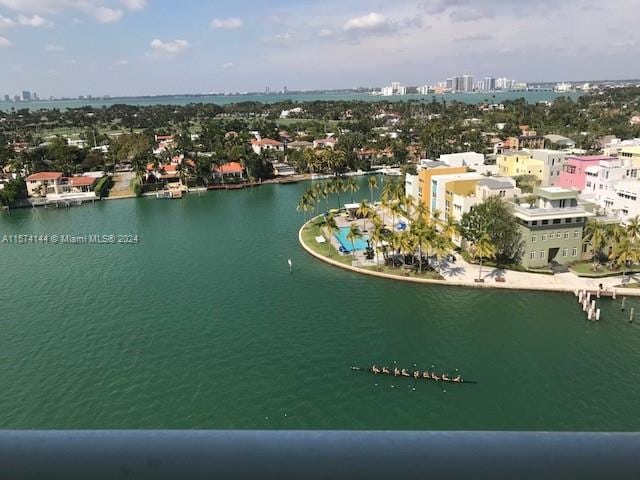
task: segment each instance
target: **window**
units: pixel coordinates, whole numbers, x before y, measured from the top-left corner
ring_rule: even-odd
[[[555,234],[552,232],[553,233],[549,233],[549,238],[550,240],[554,240],[555,238]]]
[[[538,222],[536,221],[532,221],[532,226],[537,226]]]
[[[577,256],[577,248],[575,247],[573,247],[572,252],[572,256],[575,257]]]
[[[570,235],[569,236],[569,232],[565,232],[564,235],[564,239],[569,239]]]
[[[574,231],[574,239],[579,239],[580,233],[579,231]]]
[[[572,222],[572,218],[566,218],[565,221],[565,223],[570,223]]]
[[[542,220],[542,225],[548,225],[548,220]]]
[[[532,235],[531,238],[531,242],[534,243],[537,241],[537,237],[536,235]]]
[[[546,241],[547,239],[547,234],[542,234],[542,241]]]
[[[568,255],[568,249],[566,248],[564,248],[562,252],[562,256],[565,257],[569,256]]]
[[[545,257],[545,250],[541,250],[540,253],[540,259],[544,259]]]
[[[561,223],[561,219],[553,219],[553,224],[559,224]]]
[[[530,260],[534,260],[535,258],[535,251],[531,251],[533,252],[530,252]]]
[[[562,234],[561,232],[557,232],[556,237],[557,235],[557,239],[561,239],[562,238]]]

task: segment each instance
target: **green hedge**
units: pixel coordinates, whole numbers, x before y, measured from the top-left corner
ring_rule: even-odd
[[[110,176],[105,176],[100,178],[97,183],[94,189],[96,196],[100,198],[104,198],[108,196],[109,192],[113,185],[113,178]]]

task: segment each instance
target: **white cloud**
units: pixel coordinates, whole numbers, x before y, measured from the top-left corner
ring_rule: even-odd
[[[242,27],[244,23],[242,19],[232,17],[223,19],[215,18],[211,21],[211,27],[219,29],[237,29]]]
[[[343,27],[345,31],[362,30],[367,30],[374,31],[389,28],[390,23],[384,15],[374,12],[372,12],[367,15],[350,19],[345,23]]]
[[[46,19],[36,14],[31,17],[29,17],[22,15],[18,16],[18,24],[22,26],[39,27],[46,26],[50,24]]]
[[[145,8],[147,4],[146,0],[121,0],[121,3],[129,10],[141,10]]]
[[[60,52],[64,51],[64,47],[60,45],[51,44],[47,44],[45,48],[45,51],[50,52]]]
[[[93,10],[93,16],[101,23],[110,23],[118,21],[123,16],[123,11],[118,9],[113,9],[108,7],[104,7],[100,6]]]
[[[223,70],[224,69],[227,69],[232,68],[236,65],[232,62],[227,62],[222,65]]]
[[[122,60],[115,61],[114,64],[116,66],[125,66],[129,64],[129,61],[125,59],[120,59]]]
[[[5,17],[0,14],[0,28],[7,28],[15,26],[15,21],[10,18],[6,17]]]
[[[329,37],[333,36],[334,33],[333,30],[324,28],[326,29],[321,29],[318,34],[318,36],[323,37]]]
[[[0,48],[2,48],[9,47],[13,45],[11,41],[4,37],[1,37],[0,35]]]
[[[156,52],[170,55],[174,55],[180,53],[188,48],[189,44],[188,41],[180,39],[164,42],[158,39],[155,39],[151,41],[150,45]]]

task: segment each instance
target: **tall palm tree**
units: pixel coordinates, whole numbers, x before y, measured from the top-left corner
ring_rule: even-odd
[[[402,215],[404,212],[400,203],[396,200],[394,200],[391,204],[390,208],[392,215],[392,222],[393,220],[392,230],[395,230],[396,226],[396,221],[395,223],[396,215]]]
[[[340,198],[340,194],[344,189],[344,184],[340,178],[336,178],[332,180],[330,184],[331,184],[332,192],[337,194],[338,208],[339,210],[342,206],[341,205]]]
[[[369,176],[368,181],[368,186],[370,190],[371,201],[372,205],[374,202],[373,193],[374,189],[377,189],[377,181],[375,177],[373,176]]]
[[[355,241],[362,238],[362,233],[361,233],[359,228],[356,223],[352,223],[348,233],[347,234],[347,240],[351,242],[352,247],[352,251],[354,262],[356,258],[355,253]]]
[[[307,213],[313,209],[313,202],[307,191],[299,200],[297,207],[297,210],[303,212],[305,224],[307,220]]]
[[[428,253],[431,248],[435,234],[435,230],[432,226],[421,221],[414,221],[411,225],[410,230],[414,237],[418,249],[419,261],[419,271],[423,272],[423,248],[426,248]]]
[[[328,233],[327,243],[328,245],[328,253],[330,258],[332,254],[331,247],[332,249],[331,239],[336,231],[338,231],[338,227],[335,218],[333,214],[326,215],[325,227]]]
[[[478,281],[481,281],[482,277],[482,265],[483,259],[494,259],[496,254],[496,247],[492,244],[489,236],[485,233],[478,238],[478,240],[471,246],[472,254],[475,258],[479,260],[479,274]]]
[[[425,204],[420,201],[416,201],[418,202],[414,202],[414,222],[426,222],[429,211]]]
[[[441,227],[441,233],[445,238],[451,242],[458,232],[458,225],[454,218],[450,215],[448,215],[446,221],[442,222]]]
[[[345,184],[345,191],[351,192],[351,203],[354,203],[354,193],[355,193],[359,190],[359,186],[356,181],[352,178],[350,178]]]
[[[363,222],[362,232],[366,232],[366,220],[371,216],[372,210],[368,203],[363,199],[355,213],[357,216],[362,218]]]
[[[379,268],[379,246],[383,240],[383,225],[380,219],[376,216],[372,217],[373,223],[373,229],[369,232],[369,237],[373,246],[376,259],[376,263]]]
[[[589,219],[585,227],[584,243],[588,244],[591,252],[593,264],[593,271],[597,270],[600,258],[599,258],[601,250],[605,247],[607,239],[605,226],[600,222],[594,219]]]

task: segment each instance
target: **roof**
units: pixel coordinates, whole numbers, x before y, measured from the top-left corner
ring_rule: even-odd
[[[70,177],[69,180],[69,184],[73,186],[91,186],[96,182],[97,178],[89,176],[76,176],[74,177]]]
[[[289,148],[290,147],[305,147],[314,145],[311,143],[313,142],[304,141],[295,141],[288,143]]]
[[[505,189],[515,188],[514,184],[506,180],[499,180],[492,178],[488,178],[479,181],[477,185],[485,186],[492,190],[496,190]]]
[[[567,137],[561,135],[555,134],[548,134],[544,137],[553,143],[565,142],[574,143],[575,145],[575,141]]]
[[[252,145],[264,146],[267,145],[278,146],[283,145],[283,143],[269,138],[265,138],[261,139],[255,139],[251,141]],[[233,163],[237,163],[235,162],[230,162]]]
[[[27,177],[26,180],[29,181],[38,181],[55,180],[60,178],[63,176],[62,172],[38,172]]]
[[[214,170],[219,173],[225,174],[238,173],[242,173],[243,171],[242,165],[238,162],[229,162],[222,165],[214,168]]]
[[[613,160],[616,158],[611,156],[603,155],[598,155],[576,156],[572,156],[567,156],[567,160],[574,160],[582,162],[591,162],[605,160]]]
[[[314,143],[335,143],[338,141],[333,137],[328,137],[326,138],[325,138],[314,140]]]

